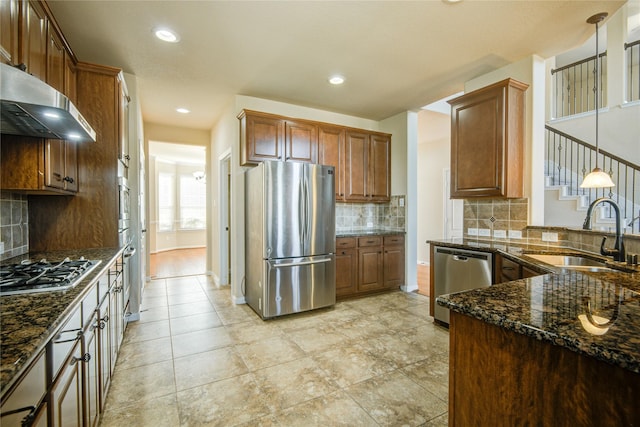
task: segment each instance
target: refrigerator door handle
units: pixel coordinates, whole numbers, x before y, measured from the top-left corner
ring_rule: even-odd
[[[269,261],[269,267],[272,268],[283,268],[300,266],[307,265],[318,264],[323,263],[330,262],[333,260],[330,258],[326,258],[318,260],[306,261],[282,263],[275,264],[271,261]]]
[[[304,180],[299,186],[298,190],[299,202],[298,211],[298,215],[300,219],[299,224],[299,236],[302,242],[304,242],[304,238],[305,222],[304,218],[305,210],[304,187]]]

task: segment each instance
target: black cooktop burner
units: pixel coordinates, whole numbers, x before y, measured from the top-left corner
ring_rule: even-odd
[[[28,261],[18,264],[0,266],[0,295],[8,295],[56,290],[63,290],[74,286],[81,278],[95,267],[100,262],[87,260],[82,257],[76,261],[68,258],[61,261],[54,262],[50,262],[45,259],[37,262]]]

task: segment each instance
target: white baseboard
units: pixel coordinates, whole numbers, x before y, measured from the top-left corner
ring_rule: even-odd
[[[246,304],[246,301],[244,296],[242,297],[238,297],[232,296],[232,302],[236,305],[242,304]]]

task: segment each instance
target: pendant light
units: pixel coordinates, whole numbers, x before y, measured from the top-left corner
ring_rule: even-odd
[[[600,76],[599,71],[598,44],[598,24],[608,16],[608,13],[602,12],[588,18],[586,22],[590,24],[595,24],[596,28],[596,45],[595,68],[595,84],[594,88],[595,96],[595,134],[596,156],[596,165],[592,172],[585,176],[580,188],[606,188],[615,186],[610,175],[598,167],[599,146],[598,143],[598,112],[599,108],[598,101],[600,94],[598,88]]]

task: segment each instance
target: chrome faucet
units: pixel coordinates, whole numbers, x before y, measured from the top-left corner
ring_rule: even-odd
[[[623,240],[623,236],[621,230],[621,212],[619,206],[610,198],[603,197],[597,199],[591,203],[587,211],[587,215],[583,225],[583,230],[591,230],[591,217],[593,209],[599,204],[607,202],[613,207],[616,213],[616,239],[614,249],[609,249],[605,248],[605,244],[607,237],[603,237],[600,249],[600,253],[605,256],[612,256],[615,261],[625,262],[625,252]]]

